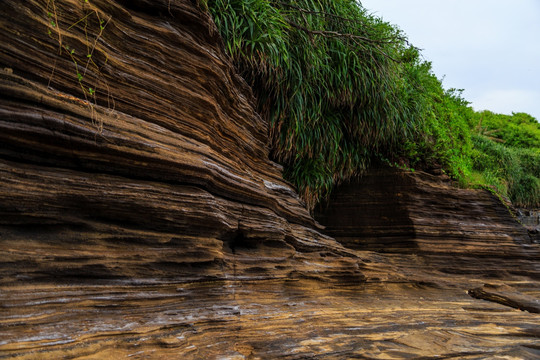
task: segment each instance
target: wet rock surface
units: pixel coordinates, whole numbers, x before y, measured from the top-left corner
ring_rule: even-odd
[[[281,174],[281,168],[268,159],[267,126],[254,111],[250,91],[231,65],[210,18],[191,1],[31,1],[5,1],[0,8],[0,244],[0,358],[35,359],[234,359],[465,358],[535,358],[540,356],[540,315],[469,295],[468,289],[498,289],[498,296],[531,304],[540,298],[538,248],[494,200],[483,192],[454,190],[432,178],[399,174],[393,190],[352,197],[352,202],[339,208],[344,219],[360,209],[372,219],[344,229],[346,235],[325,236]],[[442,215],[455,201],[459,203],[445,219]],[[374,218],[392,208],[392,216]]]

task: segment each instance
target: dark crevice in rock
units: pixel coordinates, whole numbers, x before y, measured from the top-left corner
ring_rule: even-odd
[[[242,231],[238,230],[228,235],[225,238],[225,242],[232,253],[236,254],[237,250],[248,249],[255,249],[256,245],[253,241],[249,241],[246,237]]]

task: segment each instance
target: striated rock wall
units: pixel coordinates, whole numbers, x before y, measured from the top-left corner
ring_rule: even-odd
[[[325,233],[336,238],[339,242],[350,248],[392,253],[415,254],[423,256],[441,269],[451,273],[476,273],[478,269],[477,258],[483,259],[489,266],[484,271],[506,271],[516,267],[516,262],[523,258],[534,275],[540,276],[538,267],[530,268],[531,260],[539,259],[538,247],[533,244],[526,229],[515,219],[497,197],[484,190],[458,189],[440,178],[422,172],[416,173],[389,168],[373,169],[359,180],[341,186],[335,191],[330,202],[319,207],[316,219],[327,226]]]
[[[209,16],[192,1],[31,0],[3,2],[0,11],[0,266],[1,305],[0,357],[58,358],[93,354],[99,358],[128,356],[135,334],[152,337],[150,348],[168,347],[155,343],[154,332],[159,339],[189,325],[185,316],[195,317],[198,310],[216,318],[216,312],[237,313],[234,306],[219,301],[235,299],[233,287],[237,282],[312,279],[362,282],[358,258],[330,238],[318,233],[317,226],[290,185],[283,180],[280,167],[268,159],[267,126],[253,110],[250,90],[233,69]],[[177,320],[158,320],[165,315],[162,300],[176,302]],[[174,337],[178,356],[189,351],[189,346]],[[215,310],[206,311],[196,305],[208,297]],[[234,352],[233,346],[227,343],[227,351]]]
[[[457,193],[426,178],[422,187],[432,195],[415,198],[418,184],[400,191],[400,183],[368,197],[361,211],[382,213],[342,229],[346,236],[335,233],[346,246],[321,233],[321,227],[312,219],[293,190],[281,177],[281,168],[268,160],[267,126],[254,111],[250,91],[229,62],[213,24],[193,0],[43,0],[7,1],[0,6],[0,287],[0,359],[306,359],[459,357],[471,359],[494,358],[532,358],[539,355],[539,315],[517,309],[537,310],[536,300],[540,295],[537,278],[537,252],[499,209],[484,222],[499,229],[488,237],[453,222],[430,226],[440,220],[437,197],[463,198],[460,211],[469,212],[464,202],[488,201],[479,192]],[[454,254],[470,259],[466,275],[455,272]],[[504,260],[504,273],[470,272]],[[357,237],[371,240],[369,250],[352,249]],[[459,232],[468,234],[466,247],[445,252],[459,243]],[[416,213],[409,201],[423,201],[424,214]],[[500,243],[506,257],[494,254],[493,243]],[[430,252],[444,255],[448,272]],[[341,208],[342,221],[352,216]],[[421,219],[427,224],[419,238]],[[353,213],[358,205],[348,204]]]
[[[268,159],[267,126],[253,110],[250,91],[231,66],[208,16],[191,2],[97,1],[74,1],[49,1],[7,2],[2,7],[1,75],[0,170],[3,181],[0,206],[0,224],[7,229],[3,240],[25,238],[20,229],[32,229],[39,236],[57,238],[55,234],[65,232],[60,241],[72,236],[76,247],[87,247],[93,241],[101,241],[106,248],[94,252],[107,254],[107,246],[138,244],[143,247],[163,247],[153,262],[162,264],[219,262],[234,239],[242,238],[240,246],[250,247],[267,246],[294,252],[293,246],[318,249],[335,243],[313,230],[317,226],[291,187],[282,180],[280,167]],[[140,274],[151,275],[145,265],[136,265],[126,259],[125,266],[98,265],[100,275],[114,277],[141,267]],[[84,273],[91,269],[88,253],[68,270],[73,273]],[[188,252],[169,251],[172,244],[185,246]],[[12,258],[13,265],[26,259],[16,252]],[[38,265],[64,269],[56,261]],[[318,241],[296,241],[306,234]],[[152,232],[150,240],[139,235],[140,231]],[[83,66],[86,52],[92,62]],[[76,72],[84,76],[79,83]]]
[[[373,169],[361,179],[342,186],[335,191],[330,201],[319,208],[316,218],[327,227],[325,233],[336,238],[339,242],[350,248],[378,251],[388,253],[415,254],[421,256],[435,269],[452,274],[470,274],[489,276],[503,276],[510,271],[540,278],[540,268],[537,264],[540,254],[525,228],[515,219],[497,197],[484,190],[460,189],[441,179],[423,172],[415,173],[389,168]]]

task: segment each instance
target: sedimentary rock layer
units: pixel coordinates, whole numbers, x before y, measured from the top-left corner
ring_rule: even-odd
[[[253,110],[251,93],[230,63],[210,18],[195,1],[101,0],[4,1],[0,7],[0,293],[0,358],[35,359],[198,359],[413,358],[434,356],[467,358],[538,357],[538,315],[468,296],[467,290],[483,287],[490,272],[463,276],[432,265],[418,248],[430,249],[457,244],[455,239],[445,246],[445,226],[434,232],[426,231],[423,244],[416,235],[417,218],[396,213],[392,232],[377,231],[384,246],[392,243],[384,238],[402,239],[387,248],[401,250],[387,254],[352,249],[323,234],[289,184],[282,179],[280,166],[268,160],[267,126]],[[518,231],[507,225],[507,214],[499,211],[485,222],[502,226],[493,242],[501,241],[506,257],[505,273],[489,279],[493,286],[512,286],[511,299],[536,299],[540,295],[531,262],[538,258]],[[473,269],[498,261],[485,237],[475,238],[471,232],[472,251],[459,250]],[[435,203],[426,205],[424,220],[437,213]],[[400,192],[387,191],[379,196],[396,198]],[[450,189],[429,196],[454,196]],[[449,267],[457,269],[449,256],[445,257]],[[382,201],[373,197],[373,210]],[[469,200],[485,199],[471,193]]]
[[[200,285],[202,298],[225,292],[236,282],[309,278],[327,280],[341,277],[344,284],[363,282],[358,258],[321,232],[290,185],[282,179],[280,166],[268,160],[267,126],[253,110],[250,91],[231,65],[209,16],[192,1],[48,1],[4,2],[1,7],[0,72],[0,215],[2,323],[0,349],[2,356],[56,358],[71,355],[70,344],[86,349],[77,354],[100,353],[102,348],[130,341],[116,335],[138,328],[123,310],[113,315],[92,300],[96,291],[103,293],[103,299],[126,300],[120,287],[141,300],[141,287],[164,283],[165,288]],[[197,313],[195,296],[181,306],[187,313]],[[100,309],[94,326],[88,326],[88,309]],[[139,309],[159,317],[159,310],[143,306]],[[73,291],[78,294],[75,302],[67,299]]]
[[[0,64],[5,69],[2,75],[2,122],[0,126],[1,153],[3,158],[89,172],[105,173],[139,179],[198,186],[221,197],[248,204],[262,205],[293,222],[312,225],[313,221],[300,204],[289,185],[282,181],[279,167],[267,159],[267,125],[253,112],[249,90],[230,65],[207,15],[189,2],[176,2],[169,7],[166,1],[149,4],[137,1],[128,1],[125,8],[116,2],[74,1],[52,1],[6,2],[2,7],[2,52]],[[99,32],[100,20],[107,26]],[[52,28],[50,22],[59,23]]]
[[[335,191],[329,203],[320,206],[316,218],[327,227],[325,232],[346,246],[355,249],[374,250],[383,252],[421,255],[433,267],[443,272],[454,274],[466,273],[496,277],[512,272],[540,278],[538,245],[534,244],[526,229],[512,216],[509,209],[495,196],[485,190],[459,189],[442,179],[422,172],[416,173],[389,168],[373,169],[361,179],[342,186]]]

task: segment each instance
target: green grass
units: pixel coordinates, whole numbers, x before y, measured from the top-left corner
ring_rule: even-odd
[[[407,75],[414,66],[407,68],[404,64],[418,62],[418,52],[408,46],[399,30],[375,17],[371,16],[354,1],[344,0],[301,0],[289,3],[263,0],[216,0],[207,4],[225,41],[225,45],[239,71],[252,87],[258,100],[258,110],[271,126],[271,145],[273,158],[285,165],[285,176],[295,184],[310,209],[332,189],[333,185],[365,169],[374,155],[415,134],[421,126],[422,98],[419,85],[412,82]]]
[[[490,135],[496,132],[505,136],[506,145],[529,147],[540,139],[536,126],[526,114],[513,115],[517,124],[506,126],[508,120],[473,112],[459,90],[445,90],[441,82],[432,72],[430,63],[423,61],[418,50],[409,44],[404,34],[397,28],[370,14],[354,0],[299,0],[286,2],[265,0],[200,0],[202,7],[210,12],[238,71],[251,86],[257,100],[257,109],[270,126],[271,157],[284,165],[286,178],[292,182],[310,209],[327,196],[335,185],[365,171],[374,159],[408,168],[427,169],[439,166],[462,186],[492,185],[519,204],[538,205],[538,153],[508,148],[476,134]],[[519,132],[520,127],[530,129],[525,136]]]
[[[492,186],[497,189],[497,192],[509,198],[514,205],[526,207],[540,207],[540,152],[529,149],[512,148],[496,142],[482,135],[473,135],[474,148],[472,156],[473,162],[473,169],[475,176],[471,184]]]

